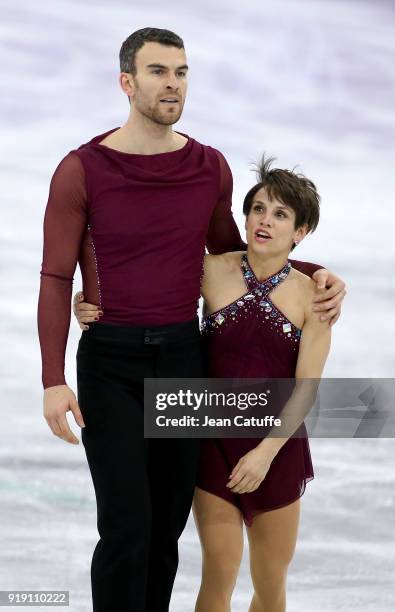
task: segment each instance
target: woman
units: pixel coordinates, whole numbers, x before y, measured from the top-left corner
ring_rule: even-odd
[[[205,257],[202,293],[205,302],[202,329],[210,376],[229,378],[320,378],[330,346],[330,327],[327,321],[321,322],[317,313],[312,313],[312,299],[315,292],[315,282],[292,268],[288,261],[289,252],[310,232],[317,227],[319,216],[319,198],[314,184],[302,175],[270,167],[271,160],[263,161],[259,169],[259,182],[245,196],[243,211],[246,217],[247,253],[238,252]],[[300,498],[307,482],[314,477],[307,437],[276,438],[267,437],[263,439],[207,439],[203,443],[194,504],[194,514],[203,552],[202,581],[195,612],[228,612],[243,552],[243,520],[246,524],[250,550],[251,573],[254,589],[250,612],[281,612],[285,610],[285,586],[287,570],[295,549],[300,509]],[[87,316],[77,314],[80,322],[90,322],[92,313],[80,310]]]
[[[227,253],[221,256],[206,255],[202,291],[205,302],[202,330],[206,347],[210,377],[249,378],[253,377],[315,379],[321,376],[330,345],[330,327],[327,322],[321,322],[310,306],[316,285],[311,279],[290,267],[287,260],[290,251],[310,232],[317,227],[319,216],[319,197],[313,183],[301,175],[279,169],[270,170],[270,160],[261,163],[258,182],[245,197],[243,211],[246,217],[247,253]],[[203,442],[200,465],[194,502],[194,514],[203,550],[202,582],[195,612],[228,612],[243,552],[243,519],[246,524],[249,542],[251,574],[254,590],[250,612],[282,612],[285,608],[285,586],[287,570],[295,549],[300,509],[300,499],[306,483],[314,477],[307,437],[293,437],[284,439],[267,437],[263,440],[208,439]]]

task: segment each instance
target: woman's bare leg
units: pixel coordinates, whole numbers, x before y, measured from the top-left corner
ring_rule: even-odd
[[[300,514],[300,499],[295,502],[279,509],[259,514],[254,518],[252,526],[247,529],[249,541],[251,575],[254,587],[254,593],[249,612],[286,612],[286,581],[287,571],[295,550]]]
[[[242,516],[238,508],[221,498],[196,487],[193,506],[193,510],[196,524],[202,548],[203,563],[202,568],[202,581],[196,605],[195,612],[230,612],[230,604],[243,553],[243,525]]]

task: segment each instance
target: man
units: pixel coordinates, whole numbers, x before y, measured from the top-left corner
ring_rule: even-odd
[[[93,608],[95,612],[165,612],[168,608],[178,561],[177,543],[187,520],[192,500],[199,446],[196,440],[143,440],[143,377],[198,377],[203,374],[196,311],[205,244],[213,254],[244,248],[231,213],[232,176],[223,154],[171,129],[181,115],[186,96],[188,68],[183,41],[172,32],[147,27],[129,36],[122,46],[120,84],[131,104],[128,120],[122,127],[100,135],[65,156],[53,175],[44,223],[44,250],[38,316],[43,365],[44,415],[54,434],[71,443],[79,443],[67,424],[66,411],[71,410],[81,431],[97,499],[99,540],[92,559]],[[81,268],[85,300],[98,306],[100,319],[81,338],[77,357],[78,401],[64,379],[64,358],[69,326],[72,278],[78,260]],[[327,290],[324,308],[336,321],[344,294],[344,283],[322,269],[313,277]],[[294,262],[295,267],[310,274],[320,267]]]

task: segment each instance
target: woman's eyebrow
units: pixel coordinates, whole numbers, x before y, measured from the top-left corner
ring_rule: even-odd
[[[292,208],[286,204],[283,203],[283,202],[277,201],[279,202],[275,205],[279,208],[283,208],[287,210],[292,210]],[[254,205],[257,204],[263,205],[266,206],[266,203],[260,200],[255,200],[253,203]]]

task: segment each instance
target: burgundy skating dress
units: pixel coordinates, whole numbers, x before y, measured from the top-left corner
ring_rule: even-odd
[[[261,282],[255,277],[246,256],[242,255],[241,266],[247,290],[245,294],[230,304],[204,318],[202,322],[202,331],[209,367],[209,376],[219,378],[293,378],[295,373],[301,333],[271,301],[270,294],[278,285],[286,279],[291,269],[291,264],[287,263],[282,270]],[[198,487],[222,498],[237,506],[242,513],[246,524],[251,525],[253,517],[259,513],[272,510],[290,504],[303,494],[307,482],[314,478],[308,441],[307,437],[294,437],[287,440],[274,459],[265,478],[257,490],[243,494],[232,493],[226,486],[231,472],[241,457],[257,446],[261,439],[206,439],[202,441],[202,450],[197,482]]]

